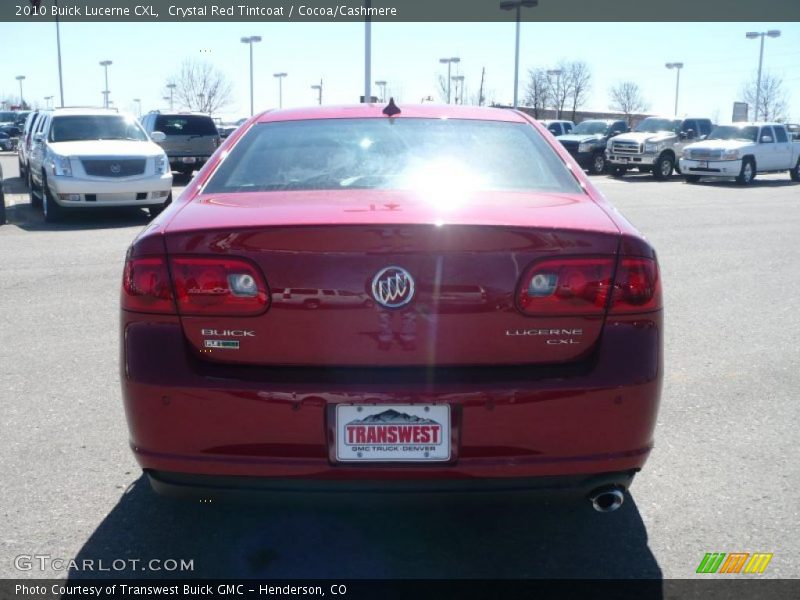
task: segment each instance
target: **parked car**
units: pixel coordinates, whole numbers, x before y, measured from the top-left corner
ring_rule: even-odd
[[[684,146],[695,141],[704,139],[712,130],[713,125],[710,119],[702,118],[648,117],[639,123],[632,132],[616,136],[609,140],[606,151],[606,155],[609,171],[614,177],[622,177],[630,167],[635,167],[642,172],[651,172],[656,179],[664,180],[671,176]]]
[[[199,488],[212,497],[237,489],[298,489],[312,479],[315,489],[543,488],[570,485],[586,494],[600,512],[615,509],[651,450],[662,379],[662,293],[655,252],[648,242],[599,193],[585,174],[568,169],[558,143],[528,115],[502,109],[422,104],[397,107],[392,103],[265,112],[224,143],[172,207],[134,240],[126,256],[121,295],[121,384],[133,452],[156,490],[181,494]],[[344,311],[321,303],[282,311],[279,294],[300,289],[346,291],[349,297],[373,301]]]
[[[697,182],[702,176],[719,177],[733,177],[740,186],[750,184],[758,173],[779,172],[789,171],[792,181],[800,181],[800,141],[792,140],[784,124],[777,123],[738,123],[731,125],[717,126],[705,140],[685,147],[680,162],[681,171],[687,183]]]
[[[6,212],[4,192],[3,181],[3,175],[2,166],[0,163],[0,225],[5,224],[6,220]]]
[[[159,143],[168,155],[171,169],[189,177],[196,169],[201,168],[221,143],[221,138],[213,119],[208,114],[193,112],[174,112],[152,111],[142,118],[142,123],[147,133],[160,132],[165,135],[165,139]]]
[[[564,120],[541,120],[540,122],[547,127],[548,130],[555,136],[565,135],[571,132],[575,126],[572,121]]]
[[[584,120],[574,128],[571,133],[557,137],[558,141],[565,147],[582,168],[586,169],[592,174],[599,175],[606,171],[605,149],[609,138],[630,131],[627,123],[623,120],[593,120]]]
[[[789,133],[794,140],[800,140],[800,124],[786,124],[786,128]]]
[[[41,112],[37,110],[30,113],[27,117],[22,130],[22,134],[17,148],[20,177],[27,181],[28,175],[28,159],[32,143],[32,139],[33,133],[37,127],[37,122]]]
[[[0,151],[12,151],[16,149],[18,141],[18,137],[12,137],[7,131],[0,128]]]
[[[46,221],[57,221],[69,207],[92,207],[135,206],[146,207],[152,216],[159,214],[171,201],[172,177],[165,152],[150,139],[133,116],[119,113],[113,109],[65,109],[43,110],[33,133],[27,177],[32,203],[36,206],[42,206]]]

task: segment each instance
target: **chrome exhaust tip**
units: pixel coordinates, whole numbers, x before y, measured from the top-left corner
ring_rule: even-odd
[[[624,489],[620,487],[608,487],[598,489],[589,494],[589,498],[595,511],[603,513],[612,512],[621,507],[624,501]]]

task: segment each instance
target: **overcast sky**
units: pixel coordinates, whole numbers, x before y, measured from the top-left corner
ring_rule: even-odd
[[[309,87],[323,79],[324,104],[356,103],[364,87],[364,25],[360,23],[219,23],[207,24],[172,23],[61,23],[65,103],[69,105],[101,105],[104,86],[101,60],[113,60],[109,73],[111,98],[119,108],[134,111],[133,98],[142,98],[143,111],[163,107],[163,86],[187,57],[208,60],[225,72],[233,84],[233,99],[222,115],[231,119],[249,115],[249,71],[247,46],[240,42],[241,36],[260,35],[264,41],[254,46],[256,110],[274,107],[278,101],[278,88],[273,72],[288,72],[284,85],[284,106],[301,106],[316,103],[316,92]],[[561,59],[586,61],[592,71],[592,90],[585,108],[603,110],[609,108],[608,88],[620,80],[637,81],[654,113],[673,114],[676,72],[665,69],[665,62],[682,61],[679,113],[730,120],[732,103],[741,99],[741,86],[758,69],[759,41],[745,39],[745,31],[782,30],[782,37],[765,41],[764,70],[782,77],[789,101],[791,121],[800,122],[800,23],[531,23],[522,24],[520,94],[523,98],[528,68],[552,66]],[[476,95],[484,66],[488,101],[510,103],[513,95],[514,25],[507,23],[373,23],[372,80],[388,80],[390,91],[404,102],[416,102],[432,94],[438,101],[437,76],[447,71],[438,58],[458,55],[469,96]],[[19,98],[16,75],[26,75],[23,89],[26,100],[44,105],[44,96],[58,96],[55,23],[0,23],[0,98]]]

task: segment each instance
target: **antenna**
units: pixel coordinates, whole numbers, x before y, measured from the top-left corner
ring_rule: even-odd
[[[400,109],[395,103],[393,97],[391,97],[387,105],[382,112],[389,117],[392,117],[396,115],[401,113]]]

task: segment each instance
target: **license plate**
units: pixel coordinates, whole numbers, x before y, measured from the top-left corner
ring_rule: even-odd
[[[338,404],[335,413],[335,455],[338,462],[445,462],[450,460],[451,454],[450,433],[451,429],[450,406],[445,404],[427,405],[350,405]]]
[[[629,158],[625,157],[618,157],[617,160],[621,163],[627,163],[629,162]]]
[[[708,161],[699,161],[699,167],[702,168],[708,168],[709,164]]]
[[[195,164],[197,159],[194,157],[185,157],[181,159],[184,164]]]

